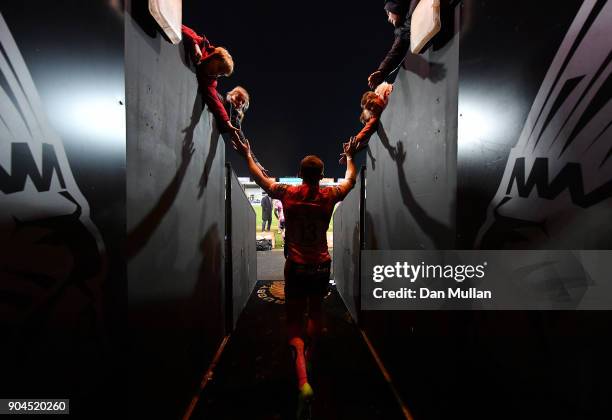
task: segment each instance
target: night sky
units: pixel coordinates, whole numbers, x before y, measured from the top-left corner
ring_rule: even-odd
[[[214,45],[227,47],[235,60],[235,72],[231,77],[220,79],[219,91],[223,94],[236,85],[244,86],[251,94],[251,105],[244,120],[243,129],[260,161],[276,177],[296,175],[299,159],[308,154],[318,154],[326,164],[326,177],[342,177],[346,168],[337,164],[342,142],[359,131],[360,97],[367,89],[367,77],[378,65],[393,42],[393,27],[387,23],[382,0],[348,1],[273,2],[269,1],[205,1],[185,0],[183,4],[183,23],[206,35]],[[239,176],[247,176],[246,166],[238,155],[228,147],[228,158]]]

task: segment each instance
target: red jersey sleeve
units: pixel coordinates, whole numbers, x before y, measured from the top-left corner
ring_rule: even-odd
[[[268,192],[268,194],[271,198],[281,200],[281,202],[287,190],[288,186],[289,185],[278,183],[274,183]]]
[[[354,187],[355,182],[351,180],[345,180],[339,185],[331,187],[333,200],[334,204],[343,200]]]
[[[185,25],[181,25],[182,34],[185,36],[193,42],[194,44],[201,45],[205,39],[205,38],[199,35],[193,30]]]
[[[360,148],[364,147],[367,143],[372,135],[376,132],[378,127],[379,117],[373,116],[356,136],[356,141]]]
[[[217,83],[216,79],[209,78],[206,82],[206,86],[203,86],[202,92],[203,90],[204,99],[210,111],[214,116],[218,124],[224,124],[224,127],[218,127],[222,130],[230,119],[219,97],[216,87],[217,87]]]

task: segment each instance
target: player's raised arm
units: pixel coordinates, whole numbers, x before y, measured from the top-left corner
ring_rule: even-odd
[[[252,156],[249,142],[246,138],[243,140],[233,138],[232,145],[237,152],[246,159],[248,169],[255,182],[259,186],[270,195],[272,186],[275,182],[274,178],[269,178],[264,175],[259,166],[255,161]]]
[[[358,147],[358,143],[356,137],[351,137],[348,143],[343,144],[343,153],[346,159],[347,168],[344,181],[338,186],[339,192],[338,201],[342,200],[352,189],[356,183],[357,172],[357,168],[354,162],[353,157],[356,152]]]

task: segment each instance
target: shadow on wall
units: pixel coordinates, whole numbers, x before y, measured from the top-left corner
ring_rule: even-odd
[[[193,132],[194,125],[191,131],[191,135],[186,135],[183,143],[181,161],[178,170],[169,184],[166,188],[153,208],[133,230],[128,234],[127,241],[127,255],[128,261],[135,256],[144,248],[172,206],[176,198],[194,153]]]
[[[126,5],[125,9],[127,14],[131,16],[135,22],[138,22],[139,27],[145,34],[145,38],[148,45],[154,50],[156,54],[159,54],[161,47],[161,43],[162,37],[159,36],[158,27],[154,19],[151,15],[148,8],[148,0],[126,0]]]
[[[446,75],[446,66],[442,63],[431,62],[419,55],[409,53],[404,61],[402,65],[404,69],[418,76],[422,79],[428,79],[435,84],[445,79]]]
[[[223,177],[224,149],[218,133],[205,110],[205,101],[198,87],[193,64],[184,45],[172,45],[159,34],[157,26],[148,13],[146,1],[138,0],[130,2],[126,16],[126,65],[128,111],[127,143],[128,159],[128,216],[132,216],[128,234],[127,249],[130,277],[129,292],[130,356],[130,405],[137,417],[164,418],[180,418],[192,397],[225,332],[223,296],[225,219]]]
[[[127,254],[128,260],[132,258],[145,246],[172,206],[176,198],[194,153],[195,149],[194,140],[194,132],[201,119],[204,109],[204,105],[201,93],[197,93],[193,106],[189,125],[181,132],[185,134],[182,150],[181,162],[177,171],[171,182],[164,191],[153,208],[133,230],[128,234],[127,245]],[[209,149],[199,185],[198,198],[203,196],[214,161],[216,155],[219,138],[219,132],[214,128],[211,133]]]
[[[435,84],[445,79],[447,75],[447,70],[444,63],[433,62],[426,59],[423,55],[409,53],[401,65],[404,69],[418,76],[422,79],[427,79]],[[446,47],[450,41],[458,31],[460,25],[449,25],[443,24],[439,33],[427,44],[421,49],[426,52],[430,47],[434,52]],[[442,1],[441,8],[441,22],[453,22],[455,19],[455,5],[456,1],[451,0],[449,1]]]
[[[191,359],[201,364],[193,368],[202,374],[206,369],[207,362],[211,356],[210,351],[217,343],[210,340],[224,334],[223,324],[218,321],[224,317],[223,302],[218,301],[222,293],[222,272],[224,268],[222,262],[222,245],[224,241],[224,236],[215,222],[208,230],[199,244],[199,250],[202,258],[198,272],[197,282],[185,307],[185,318],[187,327],[191,332],[188,347]],[[198,383],[192,383],[190,390],[197,389]],[[214,308],[217,316],[210,312]],[[202,308],[210,308],[206,312]]]
[[[397,166],[398,181],[402,202],[409,211],[419,227],[434,244],[436,249],[448,249],[452,248],[453,242],[453,232],[451,228],[431,217],[423,208],[415,198],[406,177],[404,166],[406,155],[402,141],[398,141],[395,146],[392,146],[386,133],[382,123],[379,123],[378,133],[381,143]],[[374,168],[374,160],[372,160],[372,165]]]
[[[134,359],[130,366],[131,381],[138,383],[138,387],[131,389],[135,413],[153,418],[180,418],[192,397],[196,391],[218,344],[218,337],[223,336],[224,323],[218,321],[223,317],[223,303],[218,298],[221,294],[223,268],[222,251],[223,237],[217,224],[213,224],[208,229],[199,244],[199,253],[202,259],[199,263],[197,278],[189,292],[178,298],[169,298],[147,303],[143,305],[132,305],[130,322],[140,327],[132,330],[132,342],[139,350],[138,357]],[[175,272],[175,278],[179,279],[181,273]],[[154,405],[150,405],[150,401],[159,401]]]
[[[214,125],[211,134],[209,146],[209,150],[205,162],[204,167],[199,183],[199,189],[198,198],[201,198],[208,183],[209,178],[213,165],[217,151],[217,147],[219,142],[220,135]]]

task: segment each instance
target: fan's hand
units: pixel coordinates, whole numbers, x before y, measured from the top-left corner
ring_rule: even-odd
[[[226,122],[226,128],[229,132],[232,137],[232,141],[240,141],[240,129],[237,128],[233,126],[231,122],[229,120],[227,121]]]
[[[373,90],[384,81],[385,77],[383,73],[379,70],[378,70],[374,72],[368,77],[368,83],[369,87]]]
[[[194,43],[194,54],[196,63],[198,64],[201,62],[203,55],[203,54],[200,47],[197,43]]]

